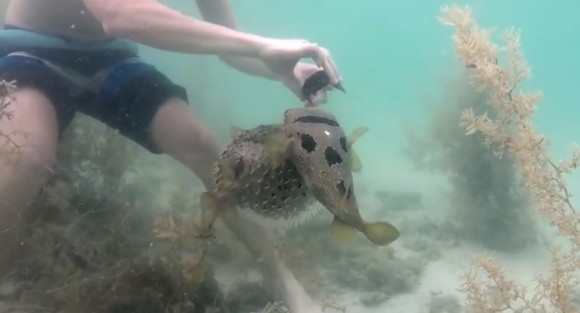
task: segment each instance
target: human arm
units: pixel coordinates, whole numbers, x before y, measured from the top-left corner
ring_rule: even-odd
[[[268,43],[269,39],[259,36],[245,33],[223,26],[195,19],[170,8],[154,0],[83,0],[88,9],[101,23],[106,33],[112,36],[127,38],[149,46],[164,50],[196,54],[237,55],[252,57],[258,57],[260,52]]]
[[[300,90],[306,79],[321,69],[321,67],[329,72],[330,78],[330,85],[323,89],[307,101],[308,106],[326,101],[326,90],[332,90],[334,86],[340,85],[340,77],[338,71],[327,50],[315,44],[310,44],[306,40],[302,40],[303,43],[313,45],[315,53],[309,56],[315,60],[317,64],[299,62],[301,58],[288,58],[282,62],[278,62],[274,65],[264,58],[256,58],[234,55],[219,55],[220,59],[225,63],[236,69],[248,74],[259,76],[280,81],[298,97],[304,100]],[[236,18],[229,0],[196,0],[198,8],[204,20],[213,23],[218,24],[236,30],[238,29]]]
[[[203,21],[190,17],[168,7],[154,0],[83,0],[88,9],[101,23],[105,32],[111,36],[130,39],[145,45],[165,50],[195,54],[212,54],[224,57],[233,55],[258,59],[270,70],[271,76],[275,77],[295,93],[299,98],[302,82],[320,66],[329,74],[330,85],[340,85],[341,78],[328,50],[306,40],[273,39],[245,33],[220,25]],[[317,65],[298,62],[304,58],[312,58]]]
[[[238,30],[238,25],[229,0],[196,0],[198,8],[202,16],[205,21],[223,26],[234,30]],[[270,79],[277,80],[278,78],[260,59],[256,58],[232,55],[220,55],[219,57],[223,62],[240,71],[245,73]]]

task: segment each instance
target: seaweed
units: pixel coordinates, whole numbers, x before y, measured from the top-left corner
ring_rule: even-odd
[[[139,148],[113,130],[96,121],[78,116],[64,135],[59,150],[59,164],[51,178],[26,211],[18,228],[18,246],[19,262],[3,271],[2,285],[11,287],[2,300],[7,308],[32,311],[36,310],[66,312],[204,312],[208,308],[217,308],[221,312],[228,312],[224,297],[214,276],[212,266],[204,266],[201,272],[198,267],[188,265],[195,258],[196,250],[189,254],[169,243],[158,240],[152,230],[156,214],[156,192],[144,192],[156,187],[144,171],[139,171],[135,164],[138,159]],[[173,202],[189,210],[193,207],[184,201]]]
[[[16,162],[18,159],[18,153],[21,148],[19,144],[14,141],[13,136],[21,135],[22,134],[7,133],[0,129],[0,138],[2,142],[0,146],[0,158],[8,164]],[[5,119],[12,120],[13,115],[10,109],[13,99],[12,95],[16,89],[16,81],[8,81],[0,80],[0,120]]]
[[[527,209],[530,203],[529,193],[525,189],[523,183],[512,158],[508,156],[498,159],[488,147],[480,135],[466,136],[464,128],[460,125],[462,113],[467,108],[489,116],[497,116],[498,112],[487,105],[489,95],[471,85],[467,77],[467,69],[463,69],[451,83],[443,99],[430,115],[425,133],[421,134],[415,130],[407,129],[408,143],[404,150],[412,163],[420,169],[426,169],[443,175],[450,187],[448,197],[451,208],[448,218],[454,225],[457,237],[465,239],[493,250],[507,252],[516,252],[535,242],[538,232],[532,216]]]

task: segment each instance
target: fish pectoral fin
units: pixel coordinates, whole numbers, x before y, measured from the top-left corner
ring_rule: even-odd
[[[351,148],[348,153],[348,156],[350,164],[351,171],[357,173],[361,172],[362,168],[362,163],[357,153]]]
[[[351,148],[354,143],[361,137],[369,131],[368,127],[366,127],[362,126],[364,127],[359,127],[352,131],[350,135],[348,136],[347,141],[348,148]]]
[[[362,163],[358,155],[352,147],[354,143],[368,131],[368,127],[358,127],[349,135],[347,139],[348,153],[347,153],[350,163],[351,170],[356,173],[360,172],[362,169]]]
[[[367,223],[365,227],[365,235],[373,244],[381,246],[386,246],[390,244],[399,238],[400,234],[399,230],[393,225],[387,222],[373,222],[371,223]]]
[[[353,227],[345,223],[335,216],[332,222],[331,230],[333,237],[336,241],[340,243],[344,243],[350,241],[355,237],[356,231]]]
[[[230,129],[230,138],[233,139],[237,137],[242,133],[248,131],[240,127],[235,126],[231,126]]]
[[[268,136],[264,145],[264,149],[266,154],[268,158],[271,162],[271,167],[276,167],[281,166],[290,155],[292,153],[295,140],[287,137],[284,133],[275,133]]]

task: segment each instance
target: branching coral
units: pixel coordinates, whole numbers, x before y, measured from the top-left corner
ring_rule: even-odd
[[[461,125],[466,129],[466,135],[481,134],[485,144],[499,156],[508,155],[513,158],[526,188],[532,196],[534,208],[552,224],[568,244],[551,250],[551,267],[548,272],[536,276],[537,287],[533,290],[507,277],[501,265],[487,257],[480,257],[476,259],[474,268],[468,271],[463,289],[467,294],[469,312],[579,312],[580,308],[574,306],[572,299],[580,284],[580,216],[573,208],[564,176],[580,166],[580,150],[576,149],[572,157],[565,161],[555,163],[549,153],[549,142],[534,126],[531,118],[541,98],[540,92],[524,92],[519,89],[521,82],[530,76],[530,70],[523,57],[519,44],[520,34],[512,28],[504,33],[505,49],[505,61],[500,58],[498,47],[492,44],[490,32],[477,26],[471,15],[470,9],[454,6],[443,8],[443,15],[439,21],[454,28],[453,41],[458,58],[467,69],[471,85],[488,93],[487,105],[498,112],[497,116],[476,113],[470,109],[463,110]],[[483,282],[477,279],[481,270],[488,277]]]

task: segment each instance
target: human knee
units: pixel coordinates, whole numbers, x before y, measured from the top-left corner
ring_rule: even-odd
[[[152,133],[154,141],[160,150],[166,153],[179,157],[187,156],[192,157],[214,158],[218,155],[220,148],[219,141],[217,137],[191,110],[182,100],[173,100],[165,104],[158,112],[153,122],[152,129]]]
[[[220,148],[219,142],[217,136],[210,130],[204,127],[200,127],[191,134],[189,141],[187,145],[192,153],[205,155],[212,158],[217,156],[219,152]]]
[[[188,136],[184,136],[177,146],[175,150],[169,152],[170,155],[186,164],[188,166],[194,169],[211,168],[213,164],[218,157],[220,149],[220,146],[216,135],[212,133],[209,129],[202,128],[200,129],[192,129]]]

